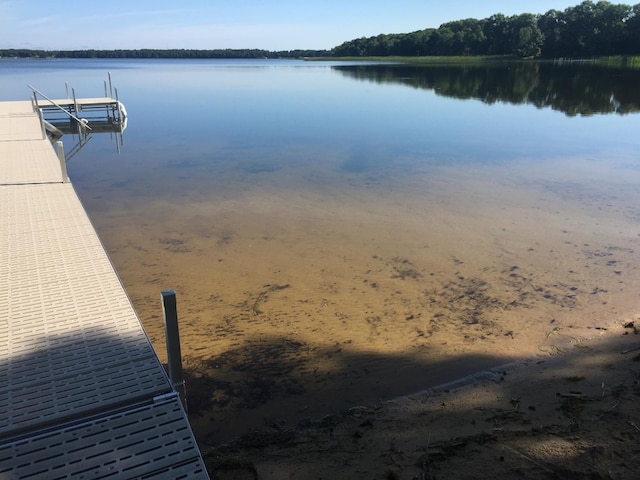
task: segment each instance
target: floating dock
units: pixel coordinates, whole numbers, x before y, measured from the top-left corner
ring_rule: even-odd
[[[179,396],[154,351],[134,309],[65,171],[63,158],[57,156],[45,128],[40,108],[31,101],[19,102],[0,102],[0,294],[0,479],[133,478],[175,479],[182,478],[209,478]],[[92,102],[74,101],[74,106],[83,105],[81,111]],[[113,108],[101,102],[99,109]]]

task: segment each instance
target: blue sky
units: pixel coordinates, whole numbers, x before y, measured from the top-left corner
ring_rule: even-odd
[[[522,13],[543,13],[551,9],[561,10],[577,4],[582,0],[275,0],[104,0],[0,0],[0,48],[65,49],[191,48],[200,49],[233,48],[261,48],[269,50],[316,49],[329,49],[351,39],[383,33],[404,33],[431,27],[437,27],[444,22],[466,18],[485,18],[495,13],[510,15]]]

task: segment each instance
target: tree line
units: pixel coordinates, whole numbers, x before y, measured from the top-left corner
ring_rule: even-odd
[[[314,57],[405,56],[441,56],[508,55],[520,57],[588,57],[602,55],[640,54],[640,5],[613,4],[607,1],[593,2],[589,0],[561,11],[553,9],[542,15],[526,13],[509,17],[499,13],[480,20],[471,18],[444,23],[438,28],[429,28],[409,33],[383,34],[350,40],[330,50],[303,50],[271,51],[260,49],[217,49],[209,50],[187,49],[88,50],[54,50],[0,49],[0,57],[43,58],[185,58],[203,59],[224,58],[291,58]]]
[[[293,58],[326,56],[330,53],[326,50],[303,50],[271,51],[259,49],[137,49],[99,50],[92,49],[86,50],[41,50],[19,49],[0,49],[0,57],[21,58],[100,58],[104,59],[113,58],[160,59],[175,59],[179,58],[190,59],[232,59],[279,58]]]
[[[607,1],[584,1],[578,5],[561,11],[551,10],[542,15],[528,13],[511,16],[496,14],[481,20],[471,18],[445,23],[436,29],[430,28],[410,33],[396,34],[385,34],[348,41],[331,50],[332,56],[346,57],[361,56],[449,56],[472,55],[511,55],[519,57],[587,57],[599,55],[640,54],[640,5],[613,4]]]

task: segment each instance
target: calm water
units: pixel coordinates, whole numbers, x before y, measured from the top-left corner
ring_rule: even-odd
[[[0,61],[1,100],[28,99],[30,83],[51,97],[65,97],[65,80],[78,96],[101,96],[108,71],[130,116],[120,156],[110,135],[96,135],[68,164],[70,177],[115,264],[161,358],[164,350],[159,291],[172,287],[178,292],[184,353],[190,373],[191,411],[201,441],[214,441],[265,423],[319,415],[335,409],[409,393],[475,370],[529,356],[563,351],[573,342],[587,342],[590,329],[602,328],[636,313],[640,284],[636,253],[640,247],[640,72],[545,65],[498,65],[490,67],[427,67],[291,61]],[[68,150],[75,138],[62,138]]]

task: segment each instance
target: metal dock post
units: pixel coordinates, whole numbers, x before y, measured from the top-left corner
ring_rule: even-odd
[[[177,312],[177,304],[175,290],[166,290],[161,292],[163,307],[165,326],[165,333],[168,362],[168,369],[169,377],[174,387],[179,394],[185,411],[187,411],[186,392],[186,387],[183,374],[180,343]]]

